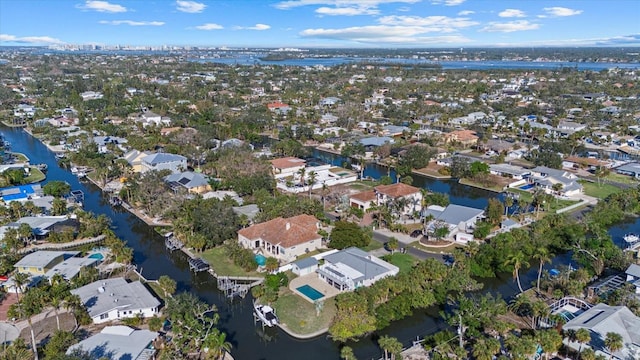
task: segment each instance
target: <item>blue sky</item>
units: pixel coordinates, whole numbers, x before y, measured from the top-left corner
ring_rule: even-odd
[[[107,45],[175,45],[249,47],[461,47],[508,46],[640,46],[640,0],[584,0],[562,1],[528,0],[230,0],[197,1],[170,0],[0,0],[0,45],[98,44]]]

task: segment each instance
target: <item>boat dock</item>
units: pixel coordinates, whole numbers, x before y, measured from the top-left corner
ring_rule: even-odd
[[[164,235],[165,241],[165,247],[170,251],[181,249],[185,246],[184,245],[178,238],[174,236],[173,232],[169,232]]]
[[[264,279],[255,277],[239,277],[221,276],[217,278],[217,286],[219,290],[224,292],[228,299],[232,299],[237,296],[244,298],[251,288],[258,285],[262,283]]]
[[[202,259],[200,258],[190,258],[188,261],[190,269],[195,272],[207,271],[210,267],[210,265]]]

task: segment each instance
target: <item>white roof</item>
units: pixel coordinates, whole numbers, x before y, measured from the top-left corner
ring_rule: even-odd
[[[87,308],[88,313],[92,318],[116,309],[124,309],[134,311],[156,307],[160,305],[159,300],[152,295],[139,281],[129,283],[123,278],[115,278],[111,279],[100,280],[71,291],[71,293],[79,296]]]
[[[101,332],[82,341],[77,344],[71,346],[66,353],[71,354],[77,349],[81,349],[90,353],[92,359],[104,358],[116,360],[129,359],[137,359],[146,351],[149,344],[157,338],[158,333],[147,330],[136,330],[126,326],[109,326],[104,328]]]
[[[24,267],[38,267],[43,268],[47,266],[53,260],[58,257],[62,255],[67,259],[72,257],[80,253],[76,251],[47,251],[41,250],[29,254],[25,256],[13,266],[17,268]]]

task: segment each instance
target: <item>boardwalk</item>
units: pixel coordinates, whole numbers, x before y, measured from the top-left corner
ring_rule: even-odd
[[[105,238],[105,235],[101,235],[96,237],[80,239],[69,242],[61,243],[45,243],[26,246],[28,247],[23,248],[18,251],[19,254],[26,254],[40,250],[62,250],[80,246],[90,244],[102,242]]]

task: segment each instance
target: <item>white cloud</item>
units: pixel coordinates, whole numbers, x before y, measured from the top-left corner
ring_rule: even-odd
[[[78,8],[85,10],[91,10],[100,12],[117,13],[128,12],[127,8],[121,5],[115,4],[110,3],[106,1],[92,0],[88,0],[82,5],[77,5]]]
[[[205,4],[196,2],[194,1],[189,1],[180,0],[176,1],[177,10],[182,12],[189,13],[199,13],[203,11],[207,6]]]
[[[411,10],[411,8],[407,6],[402,6],[397,9],[397,11],[402,12],[407,12]]]
[[[205,23],[207,24],[200,25],[195,27],[196,29],[201,30],[217,30],[225,28],[221,25],[213,23]]]
[[[526,15],[522,10],[514,9],[505,9],[505,10],[499,13],[498,16],[505,18],[520,17],[526,17]]]
[[[261,24],[259,23],[253,26],[249,27],[247,27],[235,26],[234,29],[237,30],[251,30],[262,31],[267,30],[271,28],[271,26],[266,24]]]
[[[581,14],[584,10],[578,10],[562,7],[547,7],[549,8],[545,8],[542,10],[546,11],[549,16],[561,17],[572,16]]]
[[[14,35],[4,34],[0,34],[0,42],[26,43],[31,44],[63,44],[64,42],[58,39],[47,36],[36,36],[18,37]]]
[[[490,22],[487,26],[480,30],[484,32],[504,32],[506,33],[520,31],[533,30],[537,29],[541,26],[536,23],[532,23],[526,20],[516,20],[518,21],[502,22],[504,23],[496,22]]]
[[[338,7],[334,8],[326,7],[321,7],[315,10],[316,14],[331,16],[346,16],[369,15],[375,15],[379,14],[379,10],[374,8],[360,7]]]
[[[425,17],[413,16],[403,16],[393,15],[391,16],[385,16],[378,19],[378,23],[385,25],[407,26],[428,27],[431,32],[451,32],[457,29],[478,25],[479,23],[468,18],[453,18],[445,16],[429,16]]]
[[[320,5],[342,7],[352,7],[356,8],[360,7],[371,8],[376,8],[379,4],[390,3],[416,3],[422,0],[288,0],[276,3],[274,6],[279,9],[285,10],[303,6]],[[460,1],[458,0],[448,0],[451,1]]]
[[[432,36],[433,37],[419,36],[434,30],[427,27],[415,26],[397,26],[375,25],[371,26],[354,27],[338,29],[306,29],[299,34],[303,37],[351,41],[364,43],[387,44],[403,44],[418,45],[468,43],[470,40],[460,35]]]
[[[431,0],[431,3],[437,5],[442,4],[448,6],[455,6],[460,5],[466,1],[467,0]]]
[[[161,26],[165,24],[164,22],[158,21],[143,21],[121,20],[113,20],[111,21],[103,20],[98,22],[101,24],[114,25],[120,25],[141,26]]]
[[[475,11],[468,10],[464,10],[457,13],[458,16],[465,16],[470,15],[475,13]]]

